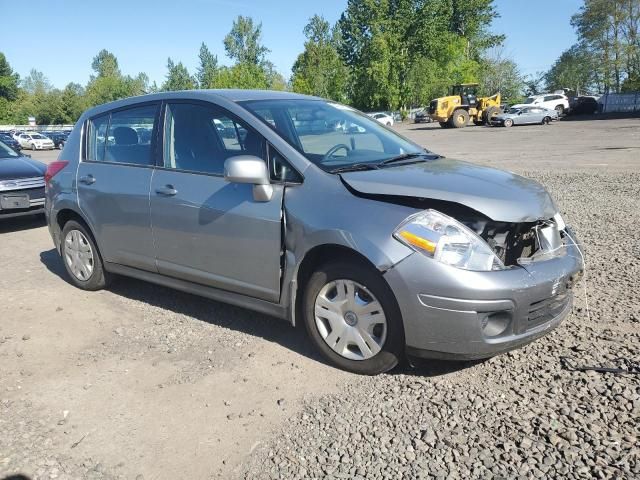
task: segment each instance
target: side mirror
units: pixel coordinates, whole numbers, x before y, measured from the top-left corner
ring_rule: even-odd
[[[273,193],[273,188],[270,182],[269,173],[265,161],[256,156],[248,155],[239,155],[226,159],[224,167],[224,177],[227,182],[236,183],[253,184],[253,197],[255,201],[262,202],[267,202],[271,200]]]

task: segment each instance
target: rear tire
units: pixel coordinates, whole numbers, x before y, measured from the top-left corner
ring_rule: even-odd
[[[491,106],[493,107],[489,107],[483,114],[483,117],[486,123],[486,124],[491,125],[492,120],[498,115],[500,114],[501,110],[500,108]]]
[[[469,115],[467,111],[462,109],[456,109],[453,113],[449,121],[450,125],[455,128],[463,128],[468,124],[469,120]]]
[[[92,291],[103,289],[111,282],[111,275],[104,270],[103,262],[97,246],[92,235],[84,225],[74,220],[69,220],[64,226],[62,230],[60,250],[66,271],[72,284],[81,289]]]
[[[322,266],[312,274],[306,286],[303,298],[303,318],[309,337],[321,354],[332,364],[344,370],[363,375],[374,375],[386,372],[397,366],[403,360],[405,345],[404,330],[400,312],[396,299],[386,282],[377,270],[354,262],[330,263]],[[337,299],[335,305],[347,312],[334,311],[332,302],[326,299],[332,296],[332,288]],[[361,309],[374,306],[375,301],[380,308],[366,313]],[[357,340],[365,340],[364,349],[360,348]],[[348,303],[342,302],[341,291]],[[369,319],[370,324],[368,328],[365,319]],[[343,334],[345,347],[341,346]],[[361,331],[370,333],[361,335]],[[351,284],[351,291],[346,287]]]
[[[555,109],[558,113],[558,115],[559,117],[563,115],[565,111],[565,109],[563,105],[557,105],[555,108]]]

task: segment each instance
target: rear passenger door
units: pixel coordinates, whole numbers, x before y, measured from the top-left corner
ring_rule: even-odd
[[[281,215],[283,184],[273,184],[273,198],[267,202],[257,202],[253,200],[252,185],[228,183],[224,178],[224,163],[227,158],[238,155],[254,155],[266,160],[266,141],[255,130],[228,112],[211,103],[171,102],[166,105],[164,117],[163,163],[154,173],[151,189],[151,215],[158,270],[162,274],[274,302],[279,300],[282,227]]]
[[[151,271],[156,270],[152,242],[149,205],[149,191],[156,154],[156,143],[160,103],[148,103],[116,110],[90,119],[86,126],[84,155],[77,172],[77,184],[79,205],[95,236],[104,261]]]

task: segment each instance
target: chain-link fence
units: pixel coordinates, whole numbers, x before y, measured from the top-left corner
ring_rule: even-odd
[[[73,124],[55,125],[38,125],[34,126],[26,125],[12,125],[8,124],[6,125],[0,125],[0,131],[10,131],[14,130],[21,131],[31,131],[40,132],[68,130],[72,130],[74,126]]]

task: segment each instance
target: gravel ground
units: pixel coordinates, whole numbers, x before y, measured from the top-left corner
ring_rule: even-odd
[[[513,170],[547,184],[565,217],[584,244],[588,267],[586,280],[577,286],[574,311],[556,331],[525,348],[478,363],[425,362],[384,375],[364,378],[341,372],[321,362],[302,333],[268,317],[133,280],[122,279],[107,291],[93,293],[77,290],[63,280],[62,267],[41,220],[16,220],[0,225],[0,401],[0,476],[22,473],[33,479],[296,478],[640,478],[640,376],[574,372],[561,368],[560,356],[569,356],[578,364],[617,366],[622,358],[640,361],[640,210],[640,119],[619,119],[500,129],[473,127],[461,131],[410,125],[398,126],[404,134],[447,156]],[[58,152],[35,152],[33,156],[51,162]]]
[[[400,478],[640,478],[640,376],[567,371],[561,367],[560,356],[568,356],[581,365],[625,366],[618,358],[640,361],[640,213],[637,207],[640,196],[639,154],[640,128],[638,120],[608,124],[600,134],[605,138],[631,126],[625,141],[636,146],[626,149],[625,165],[616,164],[613,172],[562,162],[561,168],[529,170],[536,160],[517,162],[504,158],[487,157],[483,163],[498,163],[542,182],[549,188],[565,216],[585,246],[587,279],[577,286],[575,306],[569,319],[552,334],[522,349],[481,362],[451,365],[419,365],[416,369],[352,381],[337,395],[329,395],[306,404],[302,413],[282,430],[279,437],[256,452],[243,473],[246,478],[351,478],[355,479]],[[442,132],[430,128],[408,129],[403,132],[427,145]],[[603,158],[595,155],[581,157],[583,163],[603,167]],[[517,132],[519,142],[539,134],[533,127]],[[505,135],[504,130],[475,131],[467,135]],[[578,125],[554,125],[561,135]],[[465,147],[442,144],[438,152]],[[553,151],[553,137],[545,146]],[[585,286],[589,304],[588,314],[585,302]],[[605,124],[588,126],[600,130]],[[598,144],[598,138],[590,138],[588,142]]]

